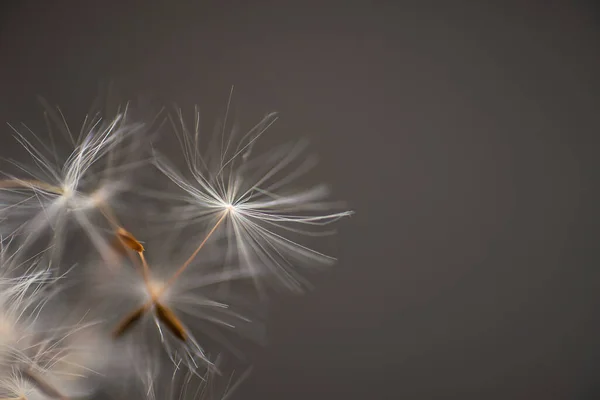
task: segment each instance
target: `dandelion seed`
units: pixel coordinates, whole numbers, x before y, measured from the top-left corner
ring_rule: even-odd
[[[39,326],[34,329],[29,329],[30,334],[17,342],[17,346],[13,347],[13,359],[10,364],[4,367],[4,379],[0,379],[0,392],[7,396],[31,400],[38,398],[48,398],[61,400],[90,394],[94,388],[93,382],[90,378],[97,373],[89,367],[99,364],[96,343],[89,343],[87,338],[82,341],[83,335],[76,337],[82,330],[87,328],[91,325],[78,325],[49,330]],[[7,375],[6,370],[12,371]]]
[[[52,286],[59,278],[53,276],[50,270],[41,264],[39,255],[20,263],[16,262],[16,256],[23,250],[19,248],[13,253],[10,249],[10,245],[3,244],[0,250],[0,367],[8,365],[19,347],[18,343],[27,340],[31,328],[36,322],[45,305],[51,300],[55,293]]]
[[[86,118],[77,137],[72,134],[61,113],[48,107],[47,111],[73,150],[67,157],[59,157],[51,137],[51,147],[24,124],[21,129],[11,125],[16,139],[28,153],[31,158],[30,165],[8,160],[19,172],[22,177],[5,173],[6,179],[0,181],[0,219],[4,220],[0,229],[0,234],[19,235],[25,237],[24,246],[30,246],[46,233],[51,234],[55,259],[60,259],[69,221],[74,221],[88,236],[102,254],[107,254],[109,247],[102,238],[102,229],[93,222],[94,213],[99,211],[106,216],[106,210],[112,208],[117,194],[123,191],[127,184],[123,173],[139,167],[140,161],[129,161],[119,165],[112,165],[121,155],[116,153],[123,150],[120,146],[126,138],[140,132],[142,125],[129,123],[126,117],[126,108],[112,120],[105,121],[98,113]],[[103,159],[110,154],[109,161]],[[120,177],[115,179],[118,170]]]
[[[59,282],[65,275],[57,276],[40,264],[41,256],[27,262],[26,268],[22,263],[16,262],[16,254],[3,245],[0,256],[0,397],[21,398],[31,400],[37,398],[65,399],[73,394],[89,393],[92,382],[87,380],[92,372],[91,366],[100,366],[100,361],[95,351],[99,349],[97,343],[89,344],[89,329],[96,323],[82,323],[68,324],[57,298],[61,288]],[[22,247],[15,252],[23,251]]]
[[[184,154],[192,179],[187,179],[155,151],[154,165],[185,192],[184,205],[175,208],[171,216],[174,220],[187,221],[191,227],[205,226],[208,221],[214,221],[208,237],[223,223],[226,227],[226,235],[230,241],[230,259],[235,253],[242,268],[246,268],[254,277],[272,276],[292,290],[300,290],[302,279],[295,270],[296,265],[316,265],[333,263],[335,259],[295,241],[291,236],[320,236],[333,233],[319,229],[350,215],[351,211],[329,211],[341,207],[340,203],[325,201],[330,190],[323,184],[305,190],[293,188],[295,181],[315,166],[315,159],[308,157],[302,161],[301,156],[306,146],[302,143],[284,147],[253,158],[251,153],[258,139],[276,120],[276,113],[269,114],[234,145],[235,128],[229,137],[225,134],[226,120],[220,133],[220,140],[214,140],[206,156],[199,153],[199,124],[195,123],[195,129],[192,134],[187,128],[180,110],[173,123],[177,136],[181,142]],[[181,200],[181,196],[173,196],[173,200]],[[196,122],[200,118],[196,110]]]
[[[249,375],[249,369],[238,379],[220,380],[222,358],[213,356],[225,350],[244,360],[243,354],[228,334],[256,341],[263,339],[263,325],[248,317],[255,304],[240,301],[235,290],[250,282],[263,294],[263,282],[271,278],[291,289],[300,291],[306,283],[296,268],[329,264],[335,260],[300,239],[332,234],[327,226],[351,214],[342,203],[330,201],[327,185],[299,187],[299,179],[316,165],[315,158],[303,156],[306,144],[301,142],[261,153],[259,139],[278,117],[272,112],[239,139],[237,127],[229,127],[229,100],[223,124],[217,129],[215,139],[204,149],[200,149],[200,121],[197,107],[192,130],[188,130],[180,109],[171,120],[183,150],[189,177],[179,172],[154,148],[151,162],[179,188],[176,193],[143,191],[138,174],[135,181],[130,173],[151,161],[138,156],[145,143],[138,135],[147,124],[132,123],[128,106],[105,118],[94,112],[84,119],[80,132],[73,134],[60,110],[46,106],[49,138],[42,138],[24,125],[10,128],[30,159],[27,164],[8,160],[15,170],[0,177],[0,400],[58,400],[90,398],[103,383],[129,383],[132,377],[145,385],[145,399],[228,400],[233,390]],[[107,266],[111,268],[80,268],[64,272],[62,258],[78,257],[72,249],[94,258],[81,260],[85,266]],[[70,241],[72,227],[85,234],[95,251],[90,252],[80,243]],[[142,226],[130,225],[131,218],[153,207],[161,215],[145,218]],[[148,202],[127,204],[127,194],[149,194]],[[71,149],[65,155],[51,130],[57,129]],[[170,223],[165,232],[154,231],[156,219]],[[161,372],[172,367],[171,381],[163,385]],[[32,255],[34,247],[51,244],[45,252]],[[135,236],[143,231],[142,242]],[[168,394],[154,392],[167,388]],[[12,243],[20,246],[12,252]]]
[[[114,312],[112,307],[117,307],[121,310],[131,310],[115,323],[112,333],[114,339],[125,342],[134,355],[153,345],[154,339],[150,340],[150,332],[157,334],[160,344],[173,363],[183,362],[187,367],[195,371],[207,366],[211,369],[213,365],[203,345],[199,343],[196,335],[200,334],[210,339],[210,343],[223,343],[227,348],[232,347],[216,327],[239,330],[244,335],[250,321],[234,311],[226,304],[208,297],[210,287],[228,281],[248,278],[243,272],[225,273],[213,266],[219,258],[203,257],[204,266],[202,270],[192,269],[184,275],[176,275],[184,264],[194,262],[188,258],[173,272],[172,264],[180,255],[187,253],[182,242],[165,237],[158,246],[148,246],[150,253],[159,255],[157,264],[148,265],[143,252],[138,253],[141,268],[120,268],[110,272],[102,268],[92,270],[96,277],[90,280],[94,284],[95,292],[99,297],[94,302],[106,307],[103,315]],[[240,353],[232,348],[233,353]]]
[[[0,378],[0,395],[3,400],[29,400],[29,396],[35,391],[34,387],[22,377],[20,373],[13,371],[11,371]]]

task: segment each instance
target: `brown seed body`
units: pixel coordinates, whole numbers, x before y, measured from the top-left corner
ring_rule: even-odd
[[[130,328],[134,326],[136,322],[138,322],[147,310],[147,306],[142,306],[129,314],[125,317],[113,331],[113,338],[117,339],[127,332]]]
[[[123,246],[128,248],[136,252],[140,253],[145,250],[143,245],[129,232],[122,228],[119,228],[116,233],[117,237]]]
[[[186,342],[187,336],[183,325],[174,313],[168,308],[159,303],[155,304],[157,318],[168,327],[168,329],[179,339]]]
[[[126,247],[121,238],[117,236],[112,240],[110,244],[112,249],[119,257],[123,257],[127,255],[127,251],[128,247]]]

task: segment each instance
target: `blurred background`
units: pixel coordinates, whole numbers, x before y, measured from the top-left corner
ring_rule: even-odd
[[[600,14],[593,2],[333,1],[116,1],[2,1],[0,8],[0,121],[42,121],[36,94],[60,106],[71,121],[80,121],[100,89],[112,80],[127,98],[141,95],[189,106],[197,103],[208,119],[222,116],[231,85],[235,85],[234,103],[242,113],[259,118],[268,111],[280,111],[281,118],[267,140],[278,142],[308,137],[321,160],[319,178],[332,184],[336,198],[347,200],[357,215],[340,223],[334,242],[339,262],[330,272],[310,277],[316,288],[303,297],[280,296],[270,311],[269,346],[260,351],[253,376],[234,394],[236,399],[580,399],[600,399],[600,280],[598,243],[597,138],[600,133]],[[9,154],[16,145],[7,126],[0,130],[0,153]]]

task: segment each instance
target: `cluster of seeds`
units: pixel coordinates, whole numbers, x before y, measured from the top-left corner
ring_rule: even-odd
[[[300,292],[307,286],[302,269],[334,263],[334,258],[314,249],[322,237],[334,233],[326,227],[352,213],[344,210],[344,204],[329,200],[329,188],[322,184],[306,187],[303,180],[316,165],[315,158],[305,155],[306,143],[300,142],[259,151],[258,140],[278,118],[271,112],[243,135],[237,126],[229,126],[230,104],[218,129],[211,136],[200,135],[200,112],[196,109],[188,125],[181,110],[162,112],[149,123],[132,117],[132,107],[128,105],[111,114],[99,112],[89,113],[78,132],[72,132],[60,110],[44,104],[48,130],[41,136],[24,125],[10,126],[24,153],[20,159],[4,158],[0,186],[0,400],[99,398],[102,393],[118,397],[202,399],[227,397],[236,384],[224,367],[233,358],[238,365],[244,356],[235,339],[262,340],[261,314],[273,288]],[[173,143],[179,143],[177,157],[165,156]]]

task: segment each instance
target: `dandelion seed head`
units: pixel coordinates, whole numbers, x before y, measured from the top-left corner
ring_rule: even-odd
[[[224,209],[228,212],[233,214],[233,213],[237,212],[237,209],[235,205],[230,203],[225,203],[224,205]]]
[[[0,247],[0,400],[56,400],[91,397],[102,382],[130,382],[131,377],[147,386],[147,399],[157,397],[152,390],[165,366],[188,372],[182,385],[173,385],[179,399],[213,398],[207,379],[220,370],[218,354],[224,351],[243,360],[244,354],[230,334],[261,343],[265,333],[259,316],[251,311],[257,305],[240,298],[235,289],[272,276],[294,290],[303,280],[294,270],[296,264],[331,263],[334,259],[299,242],[299,235],[315,237],[330,233],[319,229],[351,214],[340,203],[328,201],[329,188],[322,184],[306,188],[300,187],[297,179],[314,166],[314,158],[303,156],[304,143],[279,148],[254,156],[257,139],[276,121],[276,113],[269,114],[238,141],[235,127],[227,136],[227,113],[219,137],[206,149],[199,148],[199,119],[196,115],[194,134],[187,131],[179,112],[180,138],[189,172],[188,177],[178,172],[156,151],[153,159],[131,160],[128,150],[142,148],[132,134],[140,131],[142,124],[130,124],[125,111],[119,111],[114,118],[104,119],[99,114],[86,118],[79,134],[73,135],[60,112],[47,111],[68,143],[68,150],[57,145],[51,131],[47,141],[27,128],[15,130],[16,139],[30,155],[29,163],[12,162],[19,172],[0,180],[0,246],[6,233],[30,250],[49,240],[52,249],[48,267],[34,260],[30,265],[7,263],[4,248]],[[157,193],[152,200],[169,200],[165,219],[175,223],[164,236],[153,233],[149,223],[135,227],[130,211],[147,210],[144,204],[120,202],[143,188],[127,172],[151,162],[182,190],[172,193]],[[72,225],[90,239],[97,262],[84,262],[72,283],[84,276],[84,285],[65,295],[68,303],[53,304],[62,274],[56,261],[72,256],[71,250],[81,250],[79,244],[68,242]],[[72,302],[74,292],[85,316],[70,320],[76,312]],[[194,394],[188,391],[192,378],[200,382]],[[231,382],[219,397],[227,398]],[[96,320],[92,323],[83,321],[92,315]],[[162,398],[175,398],[173,391]],[[163,211],[161,203],[152,209]]]
[[[4,244],[0,250],[0,365],[6,365],[19,350],[29,345],[29,339],[38,320],[38,316],[52,296],[50,285],[56,282],[57,278],[52,276],[51,271],[44,268],[38,258],[19,263],[15,261],[17,256],[22,252],[21,247],[12,253]]]
[[[44,398],[39,393],[35,393],[35,389],[33,385],[21,376],[19,372],[14,370],[3,372],[3,376],[0,379],[0,395],[2,398],[19,400],[31,400]]]
[[[124,111],[111,118],[103,118],[100,113],[87,116],[78,135],[73,134],[59,110],[50,107],[46,110],[53,122],[48,128],[49,138],[43,138],[24,125],[18,128],[11,125],[16,139],[29,154],[31,160],[26,163],[8,160],[16,169],[16,174],[4,173],[6,179],[0,180],[0,220],[4,220],[0,233],[18,234],[26,238],[24,242],[29,247],[48,232],[52,234],[51,238],[57,261],[61,255],[67,230],[73,227],[71,221],[89,237],[98,251],[105,252],[106,245],[101,239],[106,227],[97,221],[105,209],[119,207],[117,195],[129,187],[129,175],[124,173],[140,166],[140,160],[134,160],[134,152],[141,146],[123,146],[123,142],[132,138],[141,131],[143,124],[129,122]],[[57,141],[52,132],[56,128],[65,140]],[[69,149],[65,156],[64,149]]]
[[[317,165],[314,157],[305,156],[306,141],[283,146],[254,156],[253,151],[258,140],[277,119],[277,114],[271,113],[266,116],[240,139],[235,138],[235,129],[228,135],[226,131],[227,120],[223,124],[222,129],[209,145],[208,151],[204,153],[201,149],[199,126],[191,133],[187,128],[182,115],[179,110],[173,124],[182,147],[188,169],[187,174],[181,173],[156,151],[154,165],[184,192],[184,196],[172,196],[182,201],[181,207],[173,207],[172,218],[190,227],[207,229],[223,215],[227,217],[222,225],[229,243],[227,256],[236,257],[240,268],[246,269],[254,276],[256,285],[260,288],[264,279],[273,278],[275,282],[295,291],[301,291],[306,282],[297,271],[295,267],[315,267],[334,264],[336,259],[310,247],[301,241],[301,237],[318,237],[332,234],[333,230],[326,227],[353,213],[343,209],[343,203],[328,200],[330,193],[328,185],[320,184],[307,188],[301,186],[298,179]]]
[[[8,366],[21,375],[35,394],[39,395],[43,398],[66,398],[87,396],[93,392],[97,387],[99,377],[108,364],[107,356],[111,354],[110,349],[97,333],[96,328],[97,322],[85,323],[81,321],[70,323],[66,319],[55,316],[44,321],[37,321],[28,331],[28,335],[19,339],[13,347],[13,355],[12,360]]]

